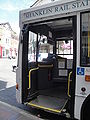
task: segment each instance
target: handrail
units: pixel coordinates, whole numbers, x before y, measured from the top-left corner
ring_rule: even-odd
[[[72,70],[69,74],[68,81],[68,96],[71,97],[70,92],[70,84],[71,80],[70,80],[72,72]]]
[[[39,67],[45,67],[45,68],[49,67],[53,67],[53,63],[52,65],[41,65],[39,63],[37,68],[33,68],[29,70],[29,88],[28,89],[32,88],[31,87],[31,72],[32,72],[39,69]]]
[[[39,69],[39,67],[35,68],[30,69],[29,74],[29,88],[28,89],[32,88],[31,87],[31,72],[32,72]]]
[[[38,67],[45,67],[45,68],[49,67],[53,67],[53,64],[49,65],[42,65],[38,64]]]

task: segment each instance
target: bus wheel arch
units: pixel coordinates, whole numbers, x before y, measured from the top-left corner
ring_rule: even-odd
[[[86,120],[90,119],[90,112],[89,114],[90,108],[90,93],[84,101],[81,108],[81,119],[79,120]]]

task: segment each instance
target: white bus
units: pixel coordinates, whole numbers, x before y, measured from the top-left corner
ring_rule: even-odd
[[[20,27],[20,37],[19,41],[18,60],[18,66],[16,72],[16,92],[17,102],[28,105],[32,107],[44,110],[50,112],[54,114],[65,115],[66,117],[75,118],[81,120],[90,120],[90,112],[89,114],[90,108],[90,0],[64,0],[62,1],[58,1],[44,5],[30,8],[25,10],[20,11],[20,19],[19,23]],[[48,53],[48,57],[39,61],[38,58],[39,53]],[[28,62],[28,54],[33,54],[34,61]]]

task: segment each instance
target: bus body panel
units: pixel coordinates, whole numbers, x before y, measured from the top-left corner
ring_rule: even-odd
[[[80,40],[81,42],[80,37],[81,39],[80,32],[80,26],[81,28],[80,24],[80,20],[81,22],[80,17],[80,12],[78,12],[77,15],[77,58],[76,73],[76,83],[75,87],[76,85],[75,92],[75,107],[74,112],[75,118],[80,119],[81,109],[83,103],[87,97],[90,93],[90,82],[86,82],[85,79],[85,75],[90,75],[90,72],[86,72],[89,71],[90,71],[90,67],[84,67],[80,66]],[[79,75],[78,72],[79,68],[80,69],[83,68],[84,70],[84,74],[83,75]],[[82,89],[83,88],[87,89],[86,90],[86,91],[83,92]]]
[[[85,99],[86,98],[76,95],[75,96],[75,103],[74,116],[75,118],[80,120],[81,114],[81,108],[83,103]]]
[[[85,75],[81,76],[77,75],[76,78],[76,95],[84,97],[87,97],[90,93],[90,82],[86,82],[85,79]],[[85,70],[85,74],[87,70],[90,70],[89,68],[84,68]],[[83,86],[86,90],[83,92],[82,90]],[[80,66],[80,68],[81,68],[81,67]],[[89,75],[90,75],[90,74],[89,73]]]
[[[16,84],[18,84],[18,89],[16,91],[16,98],[18,102],[18,103],[22,103],[22,88],[21,90],[22,86],[22,83],[21,83],[19,71],[20,71],[19,68],[17,68],[16,73],[17,74],[16,77]]]
[[[18,52],[18,65],[16,71],[16,84],[18,85],[18,89],[16,89],[16,98],[19,103],[22,103],[22,45],[21,41],[19,41],[19,45]],[[21,38],[21,36],[19,37]],[[20,40],[22,39],[19,39]]]

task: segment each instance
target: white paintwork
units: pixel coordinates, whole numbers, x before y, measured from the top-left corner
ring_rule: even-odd
[[[75,97],[75,108],[76,108],[74,113],[74,117],[80,120],[80,113],[82,105],[85,99],[84,97],[76,96]]]
[[[19,59],[18,60],[18,66],[16,70],[16,82],[18,85],[18,90],[16,90],[16,98],[19,103],[22,103],[22,48],[21,37],[22,35],[20,33],[20,36],[19,41],[20,39],[19,43],[18,54]]]

